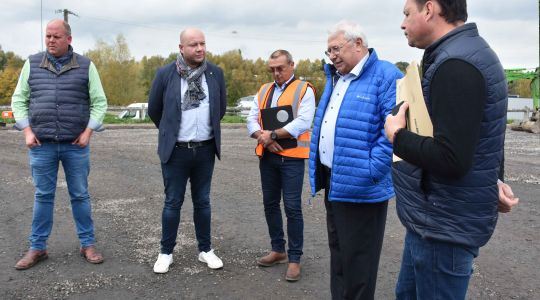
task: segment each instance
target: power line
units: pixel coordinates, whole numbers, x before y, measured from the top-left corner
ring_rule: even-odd
[[[327,41],[323,39],[315,39],[289,38],[283,37],[283,35],[277,36],[245,35],[237,31],[239,30],[233,30],[228,34],[212,31],[204,30],[205,34],[223,38],[238,38],[250,40],[265,41],[283,41],[288,42],[311,43],[324,43]],[[126,26],[145,28],[159,31],[178,32],[178,34],[181,28],[161,25],[159,26],[143,23],[133,22],[102,17],[93,15],[83,14],[80,16],[64,8],[63,10],[55,10],[56,13],[63,12],[64,14],[64,19],[67,23],[68,14],[72,14],[82,19],[92,19],[104,22],[119,24]]]
[[[231,33],[227,34],[217,32],[213,31],[204,30],[205,34],[223,38],[232,38],[236,37],[249,40],[270,41],[285,41],[289,42],[312,43],[325,43],[326,41],[322,39],[318,40],[312,40],[293,38],[288,39],[281,36],[272,37],[267,35],[268,36],[262,36],[245,35],[241,34],[236,30],[231,31]],[[124,25],[128,26],[145,28],[160,31],[179,32],[181,30],[177,27],[173,28],[168,26],[158,26],[141,23],[129,22],[109,19],[101,17],[87,15],[80,18],[92,19],[100,21]]]

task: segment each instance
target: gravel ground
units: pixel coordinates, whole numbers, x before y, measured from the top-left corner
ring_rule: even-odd
[[[163,187],[159,162],[156,153],[157,131],[146,126],[127,129],[108,130],[92,137],[92,169],[89,180],[98,245],[106,260],[102,265],[90,265],[80,258],[64,177],[60,174],[56,199],[54,228],[49,240],[49,259],[26,271],[16,271],[12,266],[27,249],[33,202],[33,188],[22,134],[13,130],[0,130],[0,274],[0,299],[286,299],[329,299],[329,264],[323,195],[309,196],[307,174],[304,181],[305,248],[302,262],[303,278],[299,282],[289,283],[284,280],[286,264],[263,269],[256,266],[255,259],[267,252],[270,245],[264,218],[257,159],[254,154],[254,141],[246,137],[244,126],[232,126],[223,128],[223,159],[216,163],[212,191],[212,245],[225,264],[222,270],[212,271],[197,261],[196,242],[192,220],[192,207],[188,191],[182,213],[178,243],[174,255],[175,262],[168,274],[157,275],[152,272],[152,265],[158,254],[161,228],[160,218],[163,198]],[[520,205],[510,214],[501,215],[496,231],[488,245],[481,248],[468,293],[468,299],[540,299],[540,266],[540,230],[540,135],[507,131],[506,156],[506,175],[515,192],[521,199]],[[376,299],[392,299],[400,262],[404,231],[395,214],[395,203],[390,202],[376,295]]]

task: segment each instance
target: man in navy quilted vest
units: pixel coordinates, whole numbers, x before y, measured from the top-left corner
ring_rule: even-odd
[[[507,85],[503,69],[496,54],[479,34],[476,24],[467,22],[466,0],[407,0],[404,9],[405,18],[401,26],[410,46],[425,49],[422,64],[422,89],[427,108],[433,124],[433,137],[424,137],[404,129],[407,104],[402,105],[397,115],[388,117],[385,125],[386,133],[394,148],[394,153],[404,160],[393,163],[393,177],[398,215],[406,230],[402,263],[396,289],[396,299],[465,299],[474,259],[478,254],[480,247],[486,244],[494,231],[499,210],[503,212],[517,203],[509,186],[501,182],[507,107]]]
[[[402,77],[401,73],[393,64],[379,59],[374,48],[368,48],[368,40],[357,24],[343,20],[330,31],[326,54],[334,65],[325,65],[327,81],[316,112],[310,148],[309,171],[312,194],[325,188],[325,203],[327,214],[327,225],[331,266],[331,293],[333,299],[373,299],[375,290],[379,260],[384,234],[388,202],[394,195],[390,173],[391,167],[392,148],[384,133],[384,122],[395,103],[396,80]]]
[[[45,40],[47,51],[31,55],[24,65],[12,101],[12,107],[16,121],[16,127],[24,132],[26,146],[29,148],[29,157],[35,191],[33,217],[30,239],[30,249],[23,258],[18,261],[14,268],[21,270],[27,269],[48,257],[47,242],[53,224],[54,202],[59,162],[62,163],[80,244],[80,253],[88,262],[96,264],[104,261],[102,255],[96,251],[94,232],[87,178],[90,170],[90,154],[89,143],[92,132],[102,130],[102,121],[107,109],[107,102],[96,67],[89,59],[74,52],[71,46],[72,37],[70,25],[62,20],[52,20],[47,24]]]

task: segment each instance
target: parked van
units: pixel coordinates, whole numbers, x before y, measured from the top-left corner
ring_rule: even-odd
[[[122,119],[123,118],[128,118],[141,120],[146,118],[148,116],[147,114],[147,110],[148,104],[146,103],[134,103],[127,106],[127,109],[120,112],[117,117],[118,118]]]
[[[240,116],[244,117],[248,116],[251,109],[254,105],[254,99],[255,95],[253,95],[249,96],[243,97],[237,100],[237,105],[236,107],[239,111]]]

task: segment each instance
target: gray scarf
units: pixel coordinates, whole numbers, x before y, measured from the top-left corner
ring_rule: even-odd
[[[206,58],[201,65],[196,68],[190,68],[185,62],[182,55],[179,53],[176,63],[177,71],[181,77],[187,81],[188,87],[184,96],[181,107],[182,111],[190,110],[199,107],[200,103],[206,96],[202,87],[202,75],[206,71],[207,67]]]

